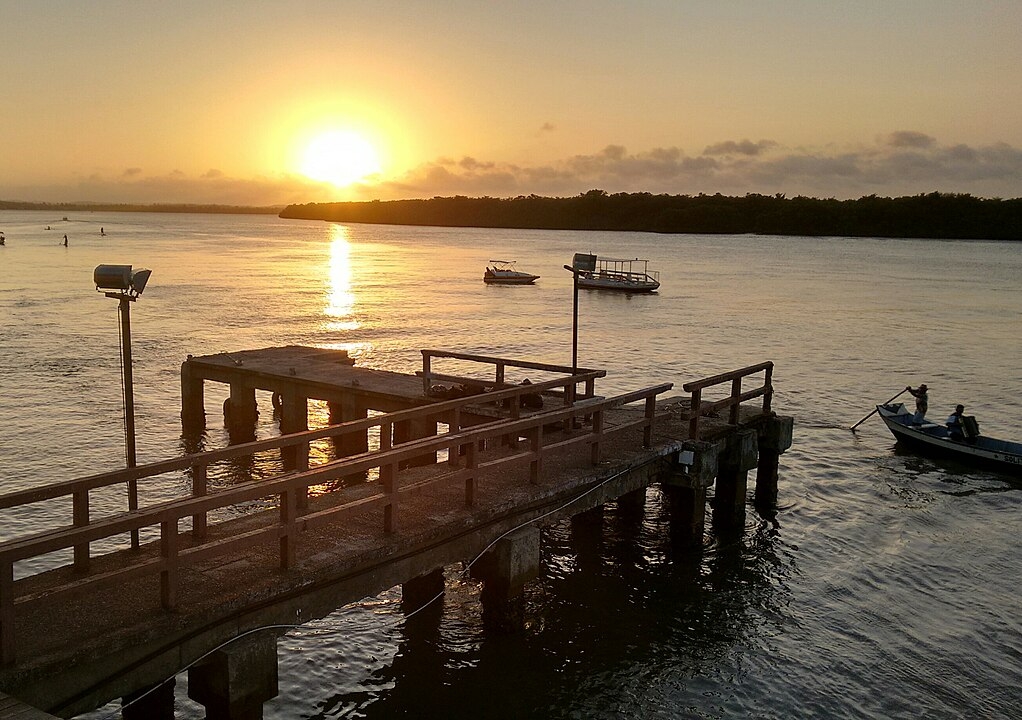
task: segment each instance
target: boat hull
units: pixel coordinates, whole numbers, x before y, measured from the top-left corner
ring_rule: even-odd
[[[915,452],[933,457],[951,459],[963,464],[997,471],[1022,477],[1022,443],[998,440],[982,436],[969,440],[952,439],[944,426],[928,422],[917,425],[912,424],[912,414],[906,410],[903,404],[876,406],[881,418],[899,443]]]
[[[521,273],[514,275],[484,276],[483,281],[488,284],[507,285],[523,285],[532,284],[541,276]]]
[[[656,281],[640,281],[632,282],[620,281],[595,277],[588,278],[580,275],[578,281],[578,287],[586,289],[603,290],[630,293],[651,293],[659,289],[660,283]]]

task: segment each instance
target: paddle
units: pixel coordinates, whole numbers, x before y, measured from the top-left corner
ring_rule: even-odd
[[[858,425],[862,424],[866,420],[878,411],[878,408],[874,408],[874,410],[872,411],[852,426],[851,426],[850,430],[854,431]],[[906,392],[907,392],[907,388],[906,388],[888,400],[883,405],[889,404]]]

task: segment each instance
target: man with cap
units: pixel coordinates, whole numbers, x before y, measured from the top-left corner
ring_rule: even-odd
[[[916,412],[912,421],[916,424],[920,424],[924,422],[924,417],[928,408],[928,388],[926,384],[920,384],[917,390],[909,386],[905,389],[916,398]]]

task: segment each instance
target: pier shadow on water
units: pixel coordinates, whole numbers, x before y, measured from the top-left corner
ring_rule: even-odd
[[[415,717],[474,718],[675,716],[686,704],[685,695],[698,690],[706,677],[727,671],[765,625],[781,622],[790,599],[784,579],[797,572],[774,524],[750,508],[746,535],[720,542],[709,532],[703,548],[681,549],[671,539],[669,516],[658,490],[649,489],[643,504],[613,503],[543,530],[541,577],[526,587],[524,626],[515,633],[491,631],[484,622],[478,586],[457,568],[449,568],[445,596],[403,622],[393,660],[373,669],[319,702],[311,717]]]

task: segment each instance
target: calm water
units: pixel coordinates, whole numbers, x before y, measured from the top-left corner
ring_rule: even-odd
[[[406,622],[396,588],[280,638],[280,696],[265,706],[266,717],[1017,717],[1022,695],[1022,625],[1017,588],[1022,484],[902,454],[876,417],[851,434],[848,426],[907,385],[928,382],[933,416],[942,417],[961,401],[987,434],[1022,440],[1022,245],[1009,243],[560,232],[333,225],[254,216],[71,213],[66,223],[57,214],[0,212],[8,246],[0,248],[0,393],[5,440],[0,445],[0,489],[6,491],[116,468],[123,464],[116,303],[95,292],[90,278],[97,263],[122,263],[154,269],[150,284],[132,312],[139,462],[154,461],[179,453],[179,367],[185,356],[296,343],[347,349],[363,366],[413,371],[425,346],[571,363],[571,277],[561,267],[577,251],[651,259],[664,284],[658,296],[630,297],[581,293],[579,364],[608,369],[604,390],[627,390],[665,381],[682,382],[768,359],[775,361],[775,409],[796,419],[795,446],[782,457],[777,517],[764,519],[750,507],[744,539],[718,545],[710,535],[701,556],[671,554],[660,495],[651,489],[641,519],[608,508],[602,540],[575,534],[567,523],[545,531],[543,576],[528,589],[529,630],[511,638],[483,632],[477,587],[452,569],[444,602]],[[542,277],[534,288],[486,287],[480,277],[489,258],[509,258]],[[223,399],[209,387],[209,448],[227,444],[214,412]],[[185,675],[178,677],[178,718],[202,718],[202,709],[187,699]],[[3,538],[53,518],[4,516]],[[267,399],[259,435],[275,434]]]

